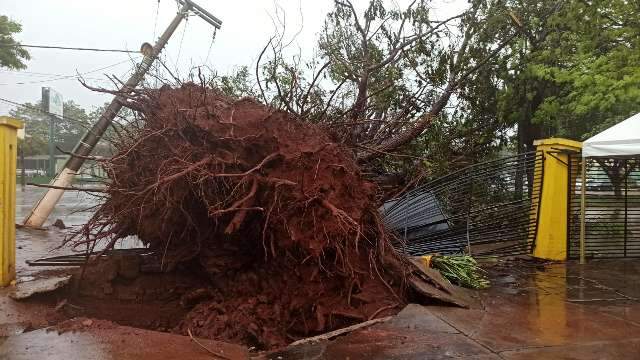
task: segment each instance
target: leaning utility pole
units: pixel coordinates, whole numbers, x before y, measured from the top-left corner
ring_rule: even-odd
[[[30,227],[41,227],[48,217],[63,194],[65,188],[70,186],[73,179],[102,136],[111,124],[113,120],[122,107],[125,100],[122,96],[116,95],[99,119],[87,132],[75,147],[70,157],[61,171],[52,181],[50,185],[52,186],[38,202],[24,221],[24,225]],[[160,37],[150,52],[146,53],[141,63],[133,74],[119,90],[122,93],[130,93],[140,83],[151,66],[183,19],[192,11],[217,29],[221,26],[222,22],[204,9],[190,0],[177,0],[182,6],[168,27]]]

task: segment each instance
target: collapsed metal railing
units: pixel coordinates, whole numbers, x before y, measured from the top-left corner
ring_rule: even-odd
[[[398,198],[388,201],[381,209],[387,227],[395,233],[398,239],[395,245],[400,251],[410,255],[466,253],[477,255],[511,255],[531,253],[535,243],[543,173],[543,152],[530,152],[476,164],[424,184]]]
[[[640,257],[640,157],[628,157],[586,158],[585,216],[585,253],[587,258],[603,258]],[[582,185],[581,176],[581,164],[582,158],[578,154],[570,156],[569,167],[569,175],[568,237],[567,241],[568,257],[574,259],[580,258],[580,208]]]

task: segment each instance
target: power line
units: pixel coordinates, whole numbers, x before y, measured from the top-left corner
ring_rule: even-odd
[[[175,76],[162,60],[160,58],[156,59],[159,61],[162,66],[166,69],[170,76],[174,77],[173,78],[176,82],[178,86],[182,85],[182,81],[176,76]]]
[[[176,69],[176,73],[177,72],[179,64],[178,64],[181,53],[184,37],[187,29],[188,23],[188,17],[185,17],[185,21],[181,38],[179,45],[178,53],[176,59],[175,65]]]
[[[153,35],[153,39],[155,40],[157,28],[157,23],[159,12],[160,0],[157,0],[155,18],[154,22]]]
[[[65,74],[53,73],[47,73],[33,72],[17,70],[7,69],[0,69],[0,72],[10,73],[13,76],[23,76],[32,78],[53,77],[62,77],[69,76]],[[94,80],[105,80],[104,78],[90,77],[85,77],[85,79]]]
[[[93,73],[110,68],[114,67],[116,66],[130,61],[132,59],[127,59],[117,63],[89,71],[83,73],[67,75],[61,75],[61,76],[49,79],[33,81],[26,82],[10,83],[4,83],[0,84],[1,85],[22,85],[29,84],[46,83],[46,82],[62,80],[74,78]]]
[[[20,75],[36,77],[40,76],[68,76],[65,74],[54,73],[34,72],[21,70],[7,69],[0,69],[0,71],[12,73],[16,75]]]
[[[33,45],[21,44],[0,44],[0,47],[16,47],[35,48],[48,49],[67,50],[84,51],[107,52],[133,53],[139,53],[139,51],[128,50],[116,49],[104,49],[96,48],[74,47],[53,46],[43,45]]]
[[[204,65],[208,65],[208,59],[209,59],[212,47],[217,33],[217,28],[214,28],[210,44],[208,49],[206,59],[205,57]]]

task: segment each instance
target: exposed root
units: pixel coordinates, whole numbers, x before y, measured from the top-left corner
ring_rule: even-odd
[[[104,242],[109,248],[118,240],[135,234],[162,261],[162,268],[167,271],[184,265],[210,280],[212,297],[196,305],[176,330],[186,334],[247,344],[264,349],[278,347],[296,339],[346,326],[388,312],[390,295],[398,305],[404,302],[402,282],[383,266],[383,259],[393,254],[375,207],[377,187],[362,178],[351,153],[346,151],[319,127],[299,121],[290,114],[273,110],[250,99],[233,100],[196,85],[186,84],[178,89],[136,91],[127,96],[126,103],[135,108],[140,120],[122,132],[115,143],[118,153],[102,163],[110,178],[105,190],[106,200],[93,217],[70,241],[75,246]]]

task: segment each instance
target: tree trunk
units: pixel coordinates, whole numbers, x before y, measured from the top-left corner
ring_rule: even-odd
[[[358,156],[358,161],[364,161],[369,160],[383,153],[393,150],[410,142],[417,137],[430,125],[434,118],[442,112],[449,100],[455,88],[455,83],[451,82],[438,99],[432,106],[428,113],[423,116],[413,124],[411,128],[377,147],[374,151],[369,150],[362,153]]]

